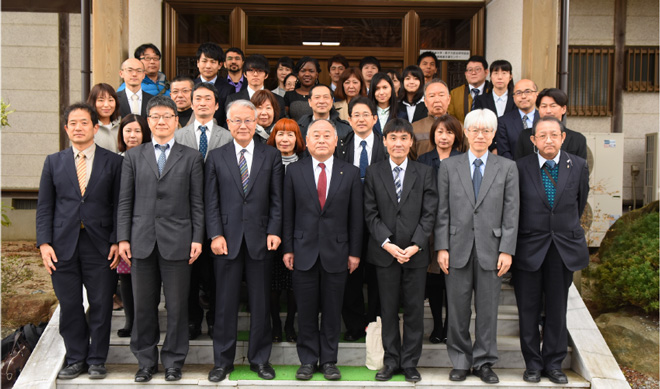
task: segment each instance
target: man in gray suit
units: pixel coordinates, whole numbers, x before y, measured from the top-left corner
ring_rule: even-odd
[[[204,233],[203,174],[203,159],[199,152],[175,142],[174,135],[178,121],[176,105],[169,97],[157,96],[150,100],[147,111],[153,142],[145,143],[126,152],[123,164],[118,208],[117,233],[120,255],[125,262],[132,265],[132,285],[134,293],[135,316],[131,341],[131,350],[138,360],[139,368],[135,376],[135,382],[148,382],[157,371],[159,331],[158,318],[158,305],[160,301],[161,280],[167,308],[167,334],[161,349],[160,357],[165,370],[165,381],[181,380],[181,370],[189,348],[187,329],[188,299],[191,265],[201,253]]]
[[[491,110],[475,109],[465,117],[464,128],[470,147],[467,153],[449,158],[441,164],[438,176],[439,204],[435,232],[435,248],[438,252],[438,264],[446,276],[449,324],[447,348],[453,367],[448,378],[453,381],[464,381],[470,370],[484,382],[493,384],[500,381],[490,367],[498,361],[496,340],[497,330],[497,317],[502,275],[510,268],[515,251],[518,225],[519,205],[518,171],[514,162],[488,152],[497,128],[497,117]],[[476,315],[475,342],[473,347],[469,331],[472,294],[474,290]]]
[[[176,131],[174,136],[175,142],[198,150],[205,160],[210,151],[231,142],[233,138],[230,132],[225,128],[218,124],[214,118],[214,114],[218,107],[218,92],[214,85],[210,83],[203,82],[194,85],[192,92],[191,105],[194,117],[191,123]],[[196,339],[201,333],[201,327],[204,316],[204,312],[199,300],[200,283],[205,294],[209,300],[209,309],[206,316],[209,336],[213,337],[215,310],[215,282],[212,263],[210,256],[210,241],[205,239],[203,249],[199,259],[193,264],[190,288],[188,310],[188,328],[190,340]]]

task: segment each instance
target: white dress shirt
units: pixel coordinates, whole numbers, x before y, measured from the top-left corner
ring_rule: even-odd
[[[253,90],[248,84],[247,89],[246,87],[249,97],[250,100],[256,91],[254,90]],[[265,89],[264,88],[263,85],[260,89],[261,90]]]
[[[205,83],[210,83],[214,85],[218,77],[216,73],[216,75],[213,79],[209,80],[204,79],[204,78],[200,73],[200,80]]]
[[[353,139],[354,145],[354,159],[353,163],[356,167],[360,168],[360,158],[362,151],[362,147],[360,144],[362,140],[366,140],[366,147],[369,165],[371,165],[373,145],[374,145],[374,139],[375,139],[373,131],[370,131],[366,139],[363,139],[356,135],[355,134]]]
[[[475,167],[474,162],[477,158],[472,152],[471,150],[468,150],[468,156],[470,165],[471,177],[472,179],[474,175],[474,170],[476,166]],[[483,162],[481,166],[480,167],[480,171],[483,178],[488,156],[488,152],[484,153],[479,159]]]
[[[326,164],[325,165],[326,179],[326,200],[328,195],[330,186],[334,157],[332,156],[322,163]],[[318,183],[320,174],[322,169],[318,166],[321,162],[312,157],[312,161],[314,170],[314,175],[315,183],[318,190]]]
[[[197,146],[199,150],[201,131],[199,128],[202,125],[207,127],[206,133],[207,141],[207,145],[210,143],[211,135],[213,131],[214,128],[213,123],[213,118],[211,118],[208,122],[203,124],[196,119],[194,122],[194,127]],[[207,146],[207,152],[210,151]]]
[[[86,183],[85,188],[91,176],[96,147],[96,143],[92,143],[92,145],[87,148],[83,150],[79,150],[73,146],[72,147],[74,158],[74,166],[77,166],[77,163],[80,157],[78,155],[80,151],[85,155],[86,169]]]
[[[234,140],[233,140],[235,148],[237,164],[239,163],[241,154],[241,150],[245,149],[247,150],[244,155],[248,171],[248,176],[250,175],[252,162],[254,154],[254,140],[250,140],[250,143],[245,147],[240,145]]]
[[[132,91],[127,88],[125,88],[126,95],[129,103],[129,108],[131,109],[131,113],[138,115],[142,114],[141,113],[142,103],[143,102],[142,89],[138,90],[137,94],[132,92]],[[132,97],[133,95],[137,95],[138,99],[138,106],[140,107],[140,111],[136,112],[132,112]]]
[[[169,148],[167,148],[165,152],[165,157],[167,161],[167,157],[168,158],[174,144],[174,137],[173,137],[165,144],[169,144]],[[155,153],[156,161],[157,163],[162,151],[158,149],[155,147],[158,143],[157,144],[155,140],[153,140],[153,145]]]
[[[497,112],[497,116],[500,117],[505,113],[506,106],[508,98],[508,90],[504,90],[506,91],[500,96],[498,96],[493,90],[493,96]]]
[[[384,128],[386,123],[387,123],[389,116],[391,107],[389,107],[384,109],[380,107],[377,107],[377,114],[380,125],[381,131],[381,133]]]
[[[539,165],[539,168],[542,169],[544,165],[547,160],[539,154],[537,153]],[[561,150],[560,150],[555,157],[555,158],[551,159],[555,162],[555,166],[558,166],[560,158]]]

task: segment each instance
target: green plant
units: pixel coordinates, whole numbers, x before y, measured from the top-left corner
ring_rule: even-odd
[[[13,110],[9,111],[8,110],[11,104],[5,103],[1,98],[0,101],[0,123],[1,127],[10,126],[9,122],[8,121],[8,115],[16,111]]]
[[[1,270],[2,271],[1,278],[2,283],[1,286],[1,291],[3,296],[15,294],[17,286],[26,281],[31,281],[34,275],[33,270],[29,268],[28,264],[22,256],[14,255],[2,257]]]
[[[600,309],[610,310],[629,305],[638,307],[649,313],[658,312],[659,308],[658,296],[660,291],[659,286],[659,217],[657,211],[648,213],[641,213],[635,217],[631,217],[616,223],[611,227],[616,230],[616,234],[612,236],[607,249],[599,252],[602,263],[592,272],[595,290],[594,299]]]
[[[11,225],[12,223],[9,217],[6,213],[7,210],[10,210],[14,208],[3,203],[1,209],[0,219],[0,223],[3,227],[7,227]]]

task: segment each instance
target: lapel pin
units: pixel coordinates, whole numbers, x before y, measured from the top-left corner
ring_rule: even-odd
[[[343,171],[340,171],[340,175],[343,175]]]

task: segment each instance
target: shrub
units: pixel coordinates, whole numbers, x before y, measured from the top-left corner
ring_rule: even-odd
[[[1,279],[2,283],[1,288],[2,295],[12,295],[16,293],[17,286],[26,281],[32,280],[34,273],[30,268],[24,258],[18,255],[2,256],[1,271],[2,269]]]

